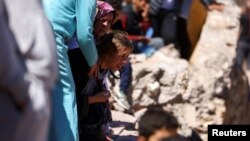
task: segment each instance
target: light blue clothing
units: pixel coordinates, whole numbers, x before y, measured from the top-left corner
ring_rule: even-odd
[[[44,7],[48,18],[52,25],[55,34],[57,46],[57,51],[59,66],[59,80],[53,92],[52,114],[51,129],[50,133],[49,140],[54,141],[79,141],[78,132],[78,126],[77,109],[75,93],[75,87],[74,83],[67,53],[68,48],[65,42],[66,41],[72,38],[75,33],[81,50],[89,65],[92,66],[96,63],[98,58],[93,35],[93,28],[94,18],[96,10],[96,0],[43,0]]]

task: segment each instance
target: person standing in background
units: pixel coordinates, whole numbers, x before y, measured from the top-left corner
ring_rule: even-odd
[[[126,19],[124,23],[126,32],[128,33],[128,38],[132,41],[134,45],[134,49],[133,53],[144,53],[148,57],[152,56],[155,52],[157,50],[164,46],[164,42],[162,38],[158,37],[151,37],[146,36],[146,32],[149,27],[149,21],[147,21],[148,17],[147,18],[149,7],[149,3],[145,0],[132,0],[132,3],[127,5],[123,8],[125,16],[126,14]]]
[[[154,37],[162,37],[164,40],[165,45],[172,44],[170,43],[175,43],[177,39],[177,33],[176,29],[177,23],[177,14],[179,10],[180,0],[152,0],[149,2],[150,6],[149,10],[150,16],[150,20],[152,24],[152,26],[154,30]]]
[[[28,5],[22,1],[16,0],[0,0],[0,41],[2,45],[0,48],[0,114],[0,139],[6,141],[46,141],[48,130],[51,110],[50,103],[50,94],[57,77],[57,66],[55,46],[55,42],[52,30],[43,12],[41,4],[39,0],[27,0]]]
[[[187,22],[191,5],[192,4],[192,0],[183,0],[179,2],[180,7],[177,20],[177,45],[180,50],[181,59],[182,58],[189,60],[191,53],[191,48],[190,41],[188,35],[187,26]]]

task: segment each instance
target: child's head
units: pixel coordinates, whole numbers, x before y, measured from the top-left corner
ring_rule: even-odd
[[[139,122],[139,135],[138,140],[141,141],[159,141],[163,139],[164,138],[174,136],[177,134],[177,130],[179,125],[177,120],[173,115],[168,112],[164,111],[161,107],[155,106],[151,107],[149,107],[147,111],[145,113],[141,118]]]
[[[109,69],[113,71],[119,70],[123,65],[127,63],[127,60],[129,55],[132,51],[133,50],[133,46],[131,42],[128,40],[127,36],[128,35],[123,32],[110,32],[112,33],[108,33],[105,35],[105,39],[101,42],[103,43],[98,44],[97,47],[100,63],[101,68],[104,69]]]
[[[114,20],[115,16],[115,11],[113,7],[109,4],[105,2],[101,1],[97,1],[97,13],[95,17],[94,28],[94,32],[93,32],[96,39],[98,39],[105,35],[106,33],[110,28]]]

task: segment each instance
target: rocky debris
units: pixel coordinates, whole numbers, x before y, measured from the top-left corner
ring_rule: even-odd
[[[137,135],[138,137],[138,133],[135,129],[136,118],[128,114],[122,113],[123,112],[112,111],[113,122],[110,123],[110,125],[113,131],[112,137],[114,141],[136,141]]]
[[[237,38],[239,30],[239,17],[240,11],[239,7],[235,5],[234,1],[224,0],[218,0],[226,5],[223,12],[213,11],[209,12],[206,23],[203,28],[201,36],[196,48],[189,62],[179,58],[178,52],[174,48],[170,46],[165,47],[158,51],[150,58],[146,58],[145,55],[135,55],[131,56],[131,60],[133,69],[133,83],[132,81],[130,100],[133,107],[134,116],[138,119],[144,113],[147,106],[156,104],[161,105],[168,111],[173,112],[176,116],[181,124],[179,132],[183,135],[188,136],[194,131],[198,132],[201,138],[205,141],[207,140],[207,125],[214,124],[250,124],[250,101],[248,81],[246,76],[243,71],[239,70],[235,65],[235,51],[237,42]],[[118,90],[119,81],[115,79],[113,94]]]
[[[164,47],[159,49],[159,51],[165,55],[166,56],[168,56],[174,58],[180,58],[180,54],[178,50],[177,51],[174,44],[170,44]]]

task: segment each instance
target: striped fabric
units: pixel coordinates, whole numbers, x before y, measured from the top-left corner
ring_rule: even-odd
[[[150,4],[149,13],[153,15],[157,15],[160,10],[162,3],[163,0],[150,0]]]
[[[83,100],[82,98],[83,105],[83,109],[81,113],[80,113],[82,117],[87,116],[88,116],[89,108],[88,97],[96,94],[95,92],[95,88],[99,87],[101,83],[101,88],[98,89],[105,91],[108,90],[107,79],[107,75],[109,74],[109,70],[104,70],[101,74],[99,71],[98,76],[98,80],[94,77],[90,77],[85,87],[81,92],[80,94],[83,95]],[[104,116],[103,122],[106,123],[112,121],[112,118],[110,108],[109,101],[108,101],[104,104],[106,104],[105,108],[99,110],[104,110],[105,115]]]

